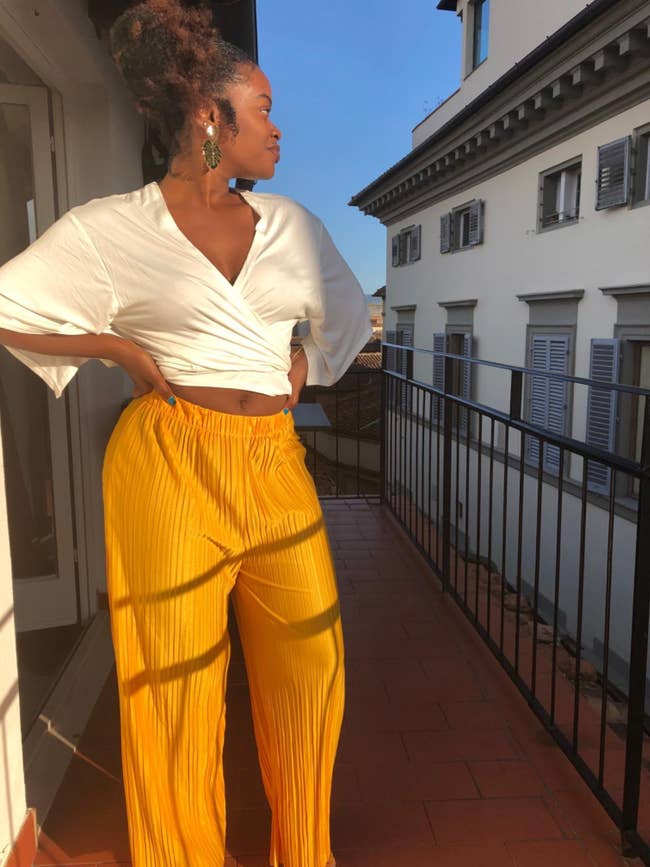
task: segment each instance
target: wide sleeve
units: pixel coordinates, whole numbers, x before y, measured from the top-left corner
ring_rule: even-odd
[[[372,335],[372,331],[366,299],[360,284],[335,246],[325,227],[321,225],[320,254],[320,275],[307,311],[307,317],[310,323],[310,334],[303,340],[303,346],[308,362],[308,372],[306,385],[331,385],[339,380]]]
[[[108,272],[89,235],[75,216],[68,211],[23,251],[0,267],[0,328],[22,333],[78,335],[83,334],[101,334],[108,330],[118,306]],[[44,380],[58,398],[87,358],[44,354],[6,346],[7,350]]]

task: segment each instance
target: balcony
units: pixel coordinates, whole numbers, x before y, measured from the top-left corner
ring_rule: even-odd
[[[556,445],[564,459],[579,452],[605,463],[640,480],[638,530],[648,518],[644,497],[650,483],[646,469],[528,427],[516,409],[522,381],[514,370],[507,414],[452,395],[454,356],[447,355],[446,394],[414,381],[411,374],[350,372],[328,396],[306,393],[304,398],[322,402],[332,429],[304,432],[310,466],[323,487],[322,503],[337,569],[346,651],[346,709],[337,761],[332,801],[332,844],[338,867],[447,867],[532,867],[549,863],[585,867],[648,863],[646,841],[650,836],[650,801],[647,775],[644,697],[648,602],[638,581],[629,612],[632,690],[616,687],[614,670],[589,663],[582,649],[587,621],[573,623],[566,601],[556,595],[553,611],[543,610],[541,592],[528,599],[521,520],[530,486],[538,520],[533,523],[533,587],[543,591],[545,564],[566,544],[561,529],[569,514],[569,483],[542,474],[545,447]],[[129,862],[120,773],[116,687],[110,677],[43,828],[37,865],[115,865]],[[244,663],[233,620],[225,760],[228,812],[227,867],[266,867],[270,816],[259,776]],[[379,397],[377,418],[364,418],[353,438],[336,407],[373,404],[372,388]],[[526,467],[514,451],[517,433],[540,439],[538,467]],[[543,549],[542,507],[549,508],[547,487],[556,491],[552,518],[559,535]],[[603,599],[606,651],[615,616],[610,580]],[[605,574],[616,560],[618,539],[605,522]],[[584,517],[593,506],[583,485],[583,523],[572,543],[585,556]],[[516,493],[505,506],[495,495],[505,470]],[[489,515],[490,531],[477,540],[478,513]],[[495,427],[508,432],[497,462]],[[584,569],[578,590],[593,592]],[[361,391],[354,376],[371,376]],[[608,522],[615,521],[612,495]],[[457,504],[466,490],[462,516]]]

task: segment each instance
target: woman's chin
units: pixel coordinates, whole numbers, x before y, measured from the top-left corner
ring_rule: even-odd
[[[246,180],[254,181],[263,180],[268,180],[274,177],[275,173],[275,166],[270,167],[266,166],[267,167],[261,168],[254,172],[248,172],[236,176]]]

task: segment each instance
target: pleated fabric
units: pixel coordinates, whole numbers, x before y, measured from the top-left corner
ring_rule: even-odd
[[[222,867],[225,859],[226,811],[222,756],[225,727],[225,689],[230,650],[227,622],[228,597],[231,593],[248,674],[255,735],[263,783],[272,813],[270,867],[331,867],[334,863],[330,845],[330,802],[333,768],[344,709],[344,651],[336,579],[323,515],[291,414],[247,416],[217,412],[178,398],[173,407],[154,391],[133,400],[121,414],[105,453],[103,475],[108,591],[119,688],[123,772],[133,867]]]

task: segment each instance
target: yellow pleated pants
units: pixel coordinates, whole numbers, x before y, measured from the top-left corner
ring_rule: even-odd
[[[226,812],[222,752],[225,729],[225,689],[230,650],[227,622],[228,597],[232,597],[248,675],[255,735],[263,783],[272,814],[269,862],[272,867],[323,867],[334,861],[330,847],[330,799],[333,768],[344,708],[344,653],[337,588],[329,542],[313,481],[304,464],[305,450],[295,432],[291,413],[251,417],[217,412],[178,398],[173,407],[154,391],[133,400],[121,414],[106,450],[103,473],[108,590],[119,689],[123,772],[133,867],[223,867],[225,855]]]

